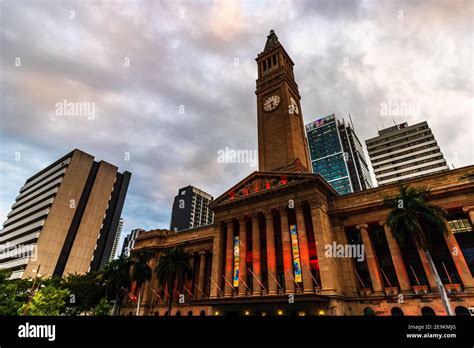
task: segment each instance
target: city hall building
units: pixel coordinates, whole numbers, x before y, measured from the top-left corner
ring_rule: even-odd
[[[292,61],[272,30],[263,51],[256,59],[258,67],[257,97],[259,169],[234,185],[209,205],[214,212],[214,224],[182,231],[154,230],[141,232],[132,251],[153,250],[150,266],[153,270],[166,250],[181,246],[192,255],[193,274],[181,286],[169,290],[154,277],[145,284],[139,315],[167,315],[169,296],[173,298],[172,315],[300,315],[445,315],[434,276],[425,255],[413,245],[400,246],[385,223],[389,210],[383,206],[383,198],[396,196],[399,191],[398,183],[340,196],[319,174],[312,174],[297,84],[294,78]],[[469,308],[474,306],[474,182],[469,174],[474,173],[474,165],[404,181],[407,185],[431,188],[430,202],[448,210],[448,234],[435,239],[430,250],[438,272],[447,290],[453,310],[458,314],[468,314]],[[120,311],[122,315],[136,314],[136,303],[126,302]]]

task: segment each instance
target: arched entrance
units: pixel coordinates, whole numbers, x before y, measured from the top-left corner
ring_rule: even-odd
[[[364,316],[375,316],[375,313],[372,308],[368,307],[367,306],[364,310]]]
[[[458,306],[455,308],[455,312],[456,316],[469,316],[471,315],[469,311],[466,307],[462,306]]]
[[[425,307],[422,308],[421,311],[422,316],[436,316],[436,314],[434,310],[430,307],[425,306]]]
[[[391,315],[394,316],[404,316],[403,310],[401,308],[397,307],[393,307],[391,310]]]

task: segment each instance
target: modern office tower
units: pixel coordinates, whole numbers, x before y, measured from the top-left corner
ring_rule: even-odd
[[[208,208],[208,204],[213,200],[213,197],[207,193],[190,185],[179,189],[178,194],[174,199],[170,228],[173,231],[179,231],[210,224],[213,224],[213,212]]]
[[[116,167],[104,161],[96,162],[93,156],[76,149],[66,155],[28,179],[22,187],[0,232],[0,268],[12,270],[12,278],[25,278],[39,274],[46,276],[85,272],[98,269],[109,261],[131,174],[129,172],[119,173]]]
[[[307,124],[306,129],[313,172],[319,174],[340,194],[345,194],[364,190],[373,187],[370,176],[370,174],[362,145],[354,131],[353,127],[345,122],[340,120],[333,114]]]
[[[117,249],[121,234],[123,226],[123,219],[121,218],[119,219],[119,223],[117,229],[117,230],[113,244],[112,249],[110,256],[109,261],[112,261],[115,257]]]
[[[137,228],[139,229],[134,229],[125,237],[123,245],[121,255],[123,255],[127,257],[130,256],[130,252],[133,248],[135,244],[135,242],[139,234],[139,233],[144,231],[143,229]]]
[[[444,170],[450,170],[433,134],[426,121],[410,126],[405,122],[379,131],[377,137],[366,140],[367,149],[378,185],[382,185],[397,182],[402,180],[409,179]]]

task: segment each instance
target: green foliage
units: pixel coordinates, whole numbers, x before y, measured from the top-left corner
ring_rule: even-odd
[[[421,250],[427,250],[431,243],[433,234],[447,234],[447,229],[445,223],[445,219],[447,214],[443,209],[426,201],[430,194],[430,190],[423,187],[417,187],[401,186],[400,191],[398,196],[390,198],[385,198],[384,204],[387,208],[391,209],[387,217],[386,223],[390,228],[395,237],[403,247],[408,240],[413,241]]]
[[[93,310],[93,314],[97,316],[109,316],[112,309],[112,305],[110,305],[106,298],[102,298],[94,308]]]
[[[178,287],[184,283],[185,276],[192,276],[192,268],[190,262],[191,254],[185,252],[183,248],[173,248],[166,251],[166,252],[161,258],[155,270],[158,279],[161,284],[167,284],[169,294],[173,291],[175,284],[178,284]],[[169,316],[171,313],[171,308],[172,302],[170,299],[169,304]]]
[[[398,196],[393,198],[385,198],[384,205],[390,209],[386,222],[395,237],[403,247],[408,239],[415,243],[417,247],[425,253],[429,265],[433,273],[444,308],[449,315],[452,315],[452,309],[444,286],[441,280],[429,250],[432,240],[435,235],[441,236],[447,233],[446,220],[447,212],[441,208],[433,204],[426,202],[430,194],[430,190],[423,187],[417,187],[401,186],[400,191]]]
[[[77,315],[82,313],[86,313],[92,310],[106,294],[102,274],[98,272],[90,272],[85,274],[70,274],[65,277],[60,284],[60,288],[69,290],[70,294],[68,298],[66,312],[69,315]]]
[[[0,269],[0,285],[3,284],[8,281],[9,276],[10,278],[11,272],[11,271],[4,269]]]
[[[63,314],[65,309],[67,296],[69,295],[69,290],[65,289],[60,289],[56,288],[53,284],[49,284],[49,285],[42,287],[35,293],[30,302],[26,303],[19,309],[18,314],[32,315],[37,316],[57,316]]]
[[[12,280],[7,280],[10,275],[10,272],[6,272],[2,270],[0,273],[0,316],[17,315],[18,311],[21,307],[26,301],[28,297],[28,291],[31,285],[31,283],[27,280],[18,279]]]
[[[147,280],[151,280],[152,272],[151,268],[149,267],[148,262],[154,254],[146,250],[140,252],[134,253],[131,258],[132,266],[132,280],[136,282],[137,288],[140,288],[142,284],[146,282]]]
[[[108,263],[102,270],[102,279],[106,284],[106,288],[110,299],[113,299],[120,303],[122,299],[121,293],[124,293],[120,290],[123,288],[126,289],[130,289],[131,281],[130,268],[132,264],[131,259],[122,255],[117,259],[115,259]]]
[[[144,254],[135,257],[133,263],[131,258],[122,257],[112,261],[99,271],[89,272],[85,274],[70,274],[64,277],[53,276],[46,278],[24,279],[9,280],[11,272],[4,270],[0,270],[0,315],[78,315],[92,313],[98,315],[107,315],[111,312],[108,300],[115,300],[119,304],[124,292],[121,290],[130,288],[131,278],[130,268],[132,264],[139,266],[134,276],[136,280],[142,283],[151,278],[151,269],[147,275],[146,267],[142,263],[150,258]]]

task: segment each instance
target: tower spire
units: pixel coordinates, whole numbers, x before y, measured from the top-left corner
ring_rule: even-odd
[[[273,29],[271,30],[270,31],[268,37],[267,35],[267,40],[264,48],[264,52],[271,49],[277,45],[278,44],[279,44],[278,38]]]

